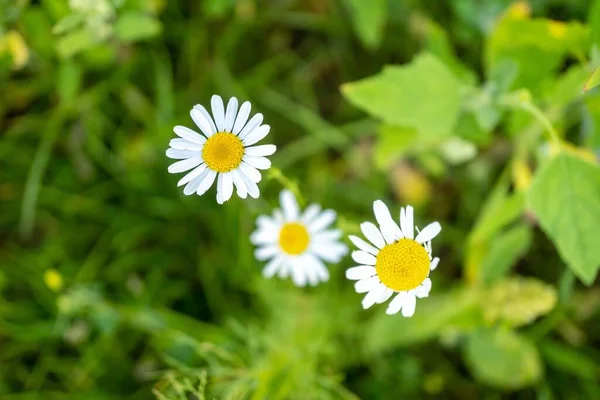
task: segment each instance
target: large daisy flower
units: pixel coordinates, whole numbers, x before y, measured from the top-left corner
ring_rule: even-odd
[[[383,303],[396,293],[395,297],[389,304],[386,314],[396,314],[401,310],[403,316],[409,317],[414,314],[417,298],[428,297],[432,284],[428,274],[435,269],[440,261],[438,257],[432,258],[431,240],[442,230],[439,222],[433,222],[420,231],[413,224],[413,208],[409,206],[400,209],[400,226],[393,220],[387,207],[380,199],[374,203],[374,213],[380,228],[370,222],[361,223],[361,230],[370,243],[352,235],[348,237],[360,249],[352,253],[352,259],[360,265],[349,268],[346,272],[346,277],[351,280],[356,280],[355,289],[357,293],[367,293],[362,302],[363,308],[367,309],[376,303]],[[418,233],[415,238],[414,228]]]
[[[329,273],[323,261],[337,264],[348,251],[347,246],[339,241],[343,233],[339,230],[327,228],[336,220],[336,213],[332,210],[322,210],[318,204],[311,204],[302,213],[292,192],[284,189],[280,194],[280,201],[281,209],[274,210],[272,216],[258,216],[257,221],[257,228],[250,237],[251,242],[257,246],[255,253],[256,259],[260,261],[269,260],[263,270],[263,275],[268,278],[276,274],[283,279],[290,276],[295,285],[302,286],[309,284],[315,286],[320,282],[329,280]]]
[[[220,205],[231,198],[235,184],[238,197],[245,198],[249,195],[254,198],[258,198],[260,193],[257,184],[261,179],[260,170],[270,169],[271,163],[266,157],[276,152],[276,146],[271,144],[267,145],[252,146],[267,135],[270,129],[269,125],[261,125],[264,116],[258,112],[249,120],[251,105],[247,100],[238,108],[238,100],[234,96],[229,100],[226,109],[220,96],[214,95],[211,100],[211,106],[214,119],[202,105],[195,105],[190,113],[192,119],[200,130],[202,134],[183,126],[174,126],[174,132],[180,137],[171,140],[166,155],[170,158],[180,160],[169,166],[168,171],[173,174],[191,170],[178,182],[178,186],[186,185],[183,190],[185,195],[197,194],[202,195],[217,181],[217,201]]]

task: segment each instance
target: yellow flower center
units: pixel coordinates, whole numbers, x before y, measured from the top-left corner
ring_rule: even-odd
[[[428,274],[430,266],[430,261],[428,253],[422,245],[411,239],[402,239],[397,242],[383,247],[379,252],[376,258],[376,273],[383,284],[396,291],[402,291],[411,290],[419,286],[426,278]]]
[[[309,235],[307,230],[302,224],[296,223],[285,223],[281,229],[279,239],[280,247],[287,253],[293,255],[298,255],[305,251],[309,243]]]
[[[235,134],[224,132],[219,132],[208,138],[203,148],[202,153],[203,160],[209,168],[217,172],[228,172],[238,167],[242,161],[244,153],[244,147],[242,142]]]

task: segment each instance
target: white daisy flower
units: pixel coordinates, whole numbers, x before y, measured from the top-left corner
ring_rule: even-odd
[[[217,181],[217,202],[221,204],[230,199],[235,184],[239,198],[245,198],[249,195],[254,198],[258,198],[260,193],[257,184],[261,179],[260,170],[270,169],[271,163],[266,157],[276,152],[276,146],[271,144],[252,146],[267,135],[270,129],[269,125],[262,125],[263,115],[258,113],[248,120],[251,108],[250,102],[246,101],[238,108],[238,100],[234,96],[229,100],[226,109],[220,96],[214,95],[211,100],[211,106],[214,119],[202,105],[195,105],[189,114],[202,133],[202,135],[184,126],[174,126],[174,132],[180,137],[171,140],[166,154],[169,158],[181,160],[169,166],[168,171],[173,174],[191,170],[178,182],[178,186],[185,185],[183,192],[187,195],[195,194],[202,195]]]
[[[348,252],[347,246],[339,241],[343,233],[339,230],[327,228],[336,220],[336,213],[332,210],[322,210],[318,204],[311,204],[302,213],[292,192],[284,189],[280,194],[281,210],[275,209],[272,216],[258,216],[257,221],[257,228],[250,237],[251,242],[258,247],[255,252],[256,259],[262,261],[269,260],[263,270],[263,274],[266,278],[270,278],[276,274],[283,279],[290,275],[294,284],[301,287],[309,284],[314,286],[329,279],[329,271],[323,262],[336,263]]]
[[[402,311],[402,316],[409,317],[414,314],[417,298],[428,297],[432,284],[428,274],[438,266],[439,257],[432,258],[431,240],[439,234],[441,227],[438,222],[433,222],[420,231],[413,224],[413,209],[410,205],[400,210],[400,226],[393,220],[387,207],[380,199],[374,203],[374,213],[380,228],[369,222],[361,223],[361,230],[370,243],[350,234],[349,239],[360,249],[352,253],[352,259],[360,265],[348,269],[345,274],[348,279],[357,281],[354,286],[357,293],[367,293],[362,302],[363,308],[367,309],[376,303],[383,303],[398,293],[388,306],[386,313],[391,315]],[[415,227],[417,231],[416,238],[414,232]]]

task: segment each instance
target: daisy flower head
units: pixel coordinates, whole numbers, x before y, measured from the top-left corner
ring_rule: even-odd
[[[253,244],[257,246],[255,253],[256,259],[260,261],[268,261],[263,270],[263,274],[267,279],[277,274],[281,279],[290,276],[295,285],[302,287],[308,284],[314,286],[329,279],[329,271],[323,262],[336,263],[348,252],[347,246],[339,241],[342,235],[340,230],[328,228],[336,220],[336,213],[332,210],[322,210],[318,204],[311,204],[305,210],[301,211],[294,195],[288,190],[283,190],[280,194],[280,201],[281,209],[274,210],[271,216],[262,215],[257,218],[257,229],[251,234],[250,239]]]
[[[174,126],[174,133],[180,137],[171,140],[166,155],[170,158],[180,160],[170,165],[167,171],[174,173],[190,171],[178,182],[178,186],[186,185],[183,190],[185,195],[197,194],[202,196],[217,180],[217,201],[220,205],[231,198],[234,186],[240,198],[252,197],[257,199],[260,194],[257,184],[261,179],[260,170],[270,169],[271,163],[266,157],[276,152],[276,146],[272,144],[253,146],[269,133],[270,127],[263,124],[263,115],[259,113],[250,118],[251,104],[247,100],[238,108],[238,100],[234,96],[229,100],[225,109],[221,96],[213,95],[211,101],[212,116],[202,105],[195,105],[190,112],[191,118],[200,130],[202,134],[183,126]]]
[[[386,313],[391,315],[397,313],[401,310],[404,317],[413,316],[416,305],[416,298],[428,297],[432,284],[428,274],[435,269],[440,261],[438,257],[432,258],[431,240],[439,234],[441,227],[438,222],[431,223],[420,231],[413,223],[413,208],[409,206],[400,209],[400,227],[393,219],[387,207],[381,200],[374,201],[374,213],[379,227],[370,222],[361,223],[361,229],[368,242],[350,234],[349,239],[360,249],[352,253],[352,259],[360,265],[347,269],[346,278],[356,281],[355,286],[356,293],[366,293],[361,305],[366,309],[377,303],[383,303],[396,294],[393,300],[389,303]],[[417,234],[415,238],[415,227]]]

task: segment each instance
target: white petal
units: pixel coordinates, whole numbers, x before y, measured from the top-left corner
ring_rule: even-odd
[[[413,222],[414,216],[414,211],[412,206],[408,206],[403,210],[401,210],[401,218],[402,230],[404,237],[411,239],[415,238],[414,237],[414,226]],[[404,223],[402,223],[402,211],[404,215]]]
[[[322,231],[314,235],[313,240],[313,242],[319,243],[330,242],[334,242],[341,238],[342,234],[342,231],[338,229],[336,229],[332,230]]]
[[[299,207],[297,203],[296,199],[293,193],[289,190],[286,189],[281,191],[280,196],[280,201],[281,207],[285,217],[286,221],[293,221],[297,220],[299,213]]]
[[[431,240],[437,236],[441,231],[441,225],[437,222],[433,222],[428,225],[422,230],[420,232],[417,236],[415,240],[420,244]]]
[[[201,165],[197,167],[184,176],[177,184],[178,187],[186,184],[190,182],[201,174],[207,169],[206,164],[201,164]]]
[[[256,183],[260,182],[261,178],[261,174],[256,168],[252,167],[246,163],[242,162],[239,167],[241,173],[242,173],[248,177],[252,182]]]
[[[238,170],[234,169],[235,170],[230,171],[232,178],[237,190],[236,189],[237,194],[240,198],[245,199],[247,196],[247,187],[245,183]]]
[[[375,246],[380,249],[385,246],[385,241],[378,228],[372,223],[368,222],[363,222],[360,226],[363,233],[366,238]]]
[[[250,156],[261,157],[268,156],[274,154],[276,150],[276,146],[271,144],[267,144],[269,145],[262,145],[249,147],[245,148],[244,153]]]
[[[233,179],[230,172],[221,173],[222,177],[223,175],[222,182],[222,186],[221,199],[222,203],[223,203],[227,201],[231,198],[233,191]]]
[[[320,205],[312,203],[305,210],[300,219],[303,222],[307,225],[311,225],[310,224],[319,213],[321,209]]]
[[[430,291],[432,286],[432,283],[430,278],[426,278],[418,287],[413,290],[414,294],[419,298],[423,298],[428,297]]]
[[[404,303],[402,307],[402,315],[405,317],[411,317],[414,313],[416,305],[416,298],[414,294],[410,291],[408,291],[406,296],[404,300]]]
[[[320,231],[324,229],[335,221],[336,215],[335,211],[329,209],[324,211],[308,226],[308,230],[315,233]]]
[[[277,256],[268,262],[262,271],[263,276],[266,278],[271,278],[279,269],[283,263],[285,258],[281,256]]]
[[[439,263],[440,259],[437,257],[435,257],[431,262],[430,267],[430,271],[432,271],[436,269]]]
[[[198,188],[196,192],[197,195],[202,195],[208,191],[213,184],[217,175],[215,171],[208,169],[205,171],[206,175]]]
[[[240,132],[238,136],[242,140],[263,122],[263,116],[260,112],[252,117]]]
[[[179,149],[169,148],[166,152],[166,156],[172,159],[184,159],[196,157],[200,156],[201,154],[199,151],[195,150]]]
[[[246,101],[241,106],[237,115],[234,126],[233,127],[232,133],[237,134],[240,132],[246,123],[251,109],[251,105],[250,102]]]
[[[185,187],[183,191],[184,195],[190,195],[195,193],[198,187],[201,183],[204,177],[200,175],[189,182]]]
[[[386,314],[391,315],[396,314],[404,305],[405,300],[408,292],[404,291],[399,293],[398,294],[391,302],[390,302],[386,311]]]
[[[371,307],[380,298],[384,292],[386,288],[383,284],[379,283],[367,293],[362,302],[363,309],[367,309]]]
[[[272,214],[273,216],[273,218],[276,222],[278,224],[281,226],[285,221],[283,215],[283,214],[280,209],[275,209]]]
[[[349,238],[359,249],[374,255],[376,256],[377,255],[379,250],[360,238],[356,236],[352,235],[349,235]]]
[[[259,188],[258,187],[255,182],[250,179],[243,171],[240,171],[240,175],[244,181],[245,184],[249,195],[253,198],[258,198],[260,194]]]
[[[257,169],[263,170],[268,169],[271,167],[271,161],[268,159],[264,157],[259,157],[249,156],[245,154],[243,157],[243,161],[250,165],[251,166]]]
[[[216,134],[216,129],[213,124],[211,118],[209,121],[210,116],[207,114],[205,115],[200,109],[194,108],[190,111],[190,115],[194,122],[198,127],[207,137],[211,137],[215,132]]]
[[[352,252],[352,259],[356,262],[360,264],[369,265],[375,265],[376,263],[376,257],[366,252],[359,250]]]
[[[365,265],[359,265],[346,270],[346,278],[350,280],[359,280],[372,277],[376,275],[376,270],[374,267]]]
[[[178,125],[173,128],[174,133],[178,136],[193,143],[202,144],[206,141],[206,138],[194,131],[186,127]]]
[[[256,259],[260,261],[263,261],[272,257],[277,254],[279,250],[277,245],[268,245],[266,246],[260,247],[255,250],[254,254]]]
[[[231,132],[236,118],[237,111],[238,105],[238,101],[236,97],[232,97],[229,101],[227,107],[225,115],[225,122],[224,131]]]
[[[403,235],[399,227],[393,219],[390,213],[388,207],[380,200],[378,200],[373,203],[374,213],[377,221],[380,226],[382,233],[387,243],[390,244],[403,237]]]
[[[355,283],[355,291],[358,293],[365,293],[369,291],[377,285],[379,285],[380,281],[378,277],[377,276],[373,276],[373,277],[361,279]]]
[[[309,284],[312,286],[316,286],[319,282],[319,277],[317,272],[317,268],[316,264],[317,260],[316,258],[308,254],[306,254],[302,259],[302,265]]]
[[[224,107],[223,102],[221,97],[217,95],[213,95],[211,99],[211,104],[212,112],[218,132],[223,132],[225,127],[225,122]]]
[[[223,189],[223,174],[221,173],[219,173],[217,177],[217,192],[216,199],[218,204],[222,204],[224,202],[221,200],[221,196]]]
[[[256,222],[257,226],[264,229],[274,229],[278,231],[280,228],[280,224],[273,218],[267,215],[262,215],[258,217],[257,216]]]
[[[304,269],[301,264],[300,264],[298,259],[294,259],[296,260],[293,260],[291,265],[292,273],[292,280],[295,285],[301,287],[305,286],[307,278]]]
[[[335,263],[339,262],[344,255],[347,254],[347,248],[345,244],[333,242],[315,243],[311,240],[310,248],[312,252],[313,252],[322,259],[328,262]]]
[[[278,273],[278,277],[283,279],[288,277],[290,275],[291,269],[291,265],[287,261],[286,259],[279,269]]]
[[[385,289],[382,293],[380,297],[377,299],[376,303],[379,304],[386,302],[395,292],[391,288],[385,287]]]
[[[180,138],[175,138],[170,140],[169,145],[171,148],[178,149],[195,150],[200,151],[203,149],[203,145],[199,143],[192,142],[188,140]],[[203,138],[204,142],[207,139]]]
[[[258,142],[264,138],[265,137],[266,137],[270,130],[270,126],[268,125],[263,125],[255,129],[246,136],[242,141],[245,146],[250,146]]]
[[[279,238],[279,229],[275,227],[275,223],[268,226],[264,226],[260,227],[253,232],[250,236],[250,242],[255,245],[270,244],[274,244],[278,242]]]
[[[206,131],[201,128],[203,132],[208,138],[217,132],[217,130],[213,120],[209,112],[202,106],[202,105],[198,104],[193,107],[193,111],[195,109],[204,120],[204,125],[207,129]],[[197,125],[198,124],[197,117],[195,120],[194,115],[191,115]]]
[[[325,282],[329,280],[329,273],[327,268],[319,259],[315,258],[315,266],[318,278],[321,280],[319,281]]]
[[[179,161],[172,164],[168,167],[168,173],[177,173],[186,171],[196,167],[202,163],[202,157],[195,157]]]

